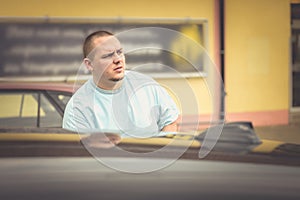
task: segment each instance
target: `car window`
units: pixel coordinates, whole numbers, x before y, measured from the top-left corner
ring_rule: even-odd
[[[57,111],[57,110],[43,93],[33,92],[0,92],[0,126],[3,127],[60,127],[61,125],[62,119],[61,115]]]
[[[62,121],[62,117],[58,111],[54,106],[44,94],[41,94],[40,99],[41,102],[40,107],[40,117],[39,126],[42,127],[61,127]]]
[[[56,104],[58,105],[62,112],[62,116],[63,114],[63,113],[67,104],[71,97],[72,93],[61,92],[53,91],[48,91],[47,93]]]

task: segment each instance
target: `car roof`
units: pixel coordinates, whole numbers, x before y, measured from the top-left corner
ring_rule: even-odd
[[[24,90],[41,90],[56,91],[74,93],[79,87],[79,86],[72,83],[58,82],[0,82],[0,89],[3,90],[9,90],[13,89]]]

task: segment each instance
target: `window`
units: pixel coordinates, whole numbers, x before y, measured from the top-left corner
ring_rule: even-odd
[[[38,92],[0,92],[0,107],[1,111],[0,116],[0,126],[13,128],[20,127],[24,128],[29,127],[61,127],[62,119],[62,115],[58,111],[56,107],[51,103],[44,93]]]
[[[71,93],[61,92],[54,91],[50,91],[46,93],[49,95],[49,96],[55,103],[59,108],[61,111],[61,115],[63,115],[64,110],[67,104],[70,99],[72,94]]]
[[[207,35],[208,23],[206,19],[171,19],[167,18],[147,19],[145,18],[132,21],[132,19],[123,19],[121,24],[118,19],[112,19],[109,24],[106,19],[99,18],[96,23],[85,22],[75,23],[70,23],[62,19],[58,22],[46,23],[38,18],[34,22],[30,21],[24,21],[24,19],[7,18],[10,23],[0,23],[0,42],[3,47],[0,51],[0,58],[2,63],[0,73],[2,77],[31,75],[38,76],[44,75],[51,76],[74,75],[79,72],[86,76],[86,68],[80,68],[82,61],[82,40],[91,32],[102,29],[115,33],[120,40],[122,44],[127,61],[127,69],[139,71],[150,75],[154,77],[167,77],[178,72],[186,76],[201,76],[205,75],[205,67],[209,58],[204,53],[208,46],[208,39]]]

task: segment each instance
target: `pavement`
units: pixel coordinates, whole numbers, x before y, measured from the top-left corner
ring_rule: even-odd
[[[287,142],[300,144],[300,112],[296,112],[298,113],[291,113],[289,124],[285,125],[267,126],[260,126],[254,127],[255,131],[260,138],[262,139],[266,139],[282,141]]]

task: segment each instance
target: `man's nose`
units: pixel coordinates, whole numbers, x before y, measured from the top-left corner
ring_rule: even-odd
[[[122,61],[122,55],[119,55],[116,51],[113,55],[113,62],[116,63],[120,61],[121,59]]]

